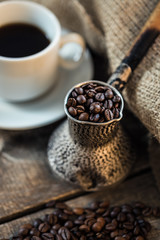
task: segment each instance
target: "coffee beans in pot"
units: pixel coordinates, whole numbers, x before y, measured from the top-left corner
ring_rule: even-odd
[[[92,83],[85,84],[80,87],[75,87],[77,88],[73,89],[67,101],[66,108],[67,106],[68,112],[69,114],[76,119],[82,121],[86,121],[98,123],[108,122],[108,121],[119,118],[121,106],[121,100],[120,96],[115,93],[110,87],[91,82]]]
[[[153,216],[156,217],[160,217],[160,208],[156,207],[156,208],[149,207],[142,203],[138,202],[131,204],[123,204],[123,205],[114,207],[110,206],[108,201],[99,202],[95,202],[91,203],[89,207],[85,208],[76,208],[72,209],[64,203],[52,201],[45,206],[54,208],[53,213],[45,215],[42,219],[37,219],[31,224],[25,224],[21,226],[18,232],[17,236],[12,237],[12,239],[39,240],[95,240],[99,239],[104,240],[146,240],[148,234],[151,230],[151,226],[149,222],[145,220],[145,217]]]

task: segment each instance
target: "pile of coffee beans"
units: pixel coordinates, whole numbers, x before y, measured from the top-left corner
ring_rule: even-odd
[[[151,230],[151,226],[149,222],[145,220],[145,217],[153,216],[156,217],[160,217],[160,208],[156,207],[156,208],[149,207],[139,201],[133,204],[124,204],[120,206],[111,207],[108,201],[98,202],[93,202],[89,207],[85,208],[76,208],[72,209],[64,203],[52,201],[45,207],[53,207],[53,213],[45,215],[42,219],[35,219],[32,225],[30,223],[22,225],[20,228],[17,236],[12,237],[13,240],[81,240],[94,240],[98,239],[105,240],[143,240],[147,239],[147,233]]]
[[[82,121],[86,121],[100,123],[107,122],[113,119],[119,118],[119,114],[121,106],[121,99],[110,87],[91,82],[92,83],[85,84],[79,87],[73,89],[68,99],[66,106],[70,115],[76,119]]]

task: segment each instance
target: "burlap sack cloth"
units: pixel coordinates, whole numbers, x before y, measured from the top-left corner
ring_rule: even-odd
[[[124,0],[50,0],[35,0],[51,9],[56,14],[63,26],[75,31],[81,34],[92,49],[97,52],[107,57],[109,61],[109,67],[110,73],[113,72],[125,55],[133,41],[148,18],[158,2],[158,0],[136,0],[132,1]],[[160,142],[160,35],[134,73],[127,86],[123,94],[130,108],[134,113],[158,141]]]

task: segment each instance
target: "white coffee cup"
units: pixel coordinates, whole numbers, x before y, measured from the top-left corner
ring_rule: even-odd
[[[79,34],[73,33],[67,35],[61,38],[61,27],[59,22],[55,15],[49,10],[43,6],[39,4],[33,2],[27,1],[6,1],[0,3],[0,27],[7,24],[16,23],[27,23],[36,26],[44,32],[50,41],[50,44],[46,48],[39,52],[35,54],[25,57],[16,58],[6,57],[0,56],[0,97],[6,100],[13,101],[23,101],[30,100],[39,96],[46,92],[56,81],[56,76],[57,68],[59,64],[66,66],[72,64],[66,60],[61,58],[58,53],[60,47],[69,42],[75,42],[81,45],[84,53],[85,48],[85,44],[83,39]]]

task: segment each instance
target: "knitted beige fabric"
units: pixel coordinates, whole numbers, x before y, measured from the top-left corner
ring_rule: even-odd
[[[131,1],[125,0],[121,1],[117,0],[52,0],[35,0],[51,9],[56,14],[63,26],[75,31],[82,35],[93,50],[108,57],[109,61],[109,66],[110,72],[113,72],[125,55],[135,38],[155,7],[159,0],[154,0],[150,1],[146,0],[137,0]],[[156,138],[160,141],[160,95],[160,82],[159,78],[160,74],[160,37],[159,37],[139,66],[130,80],[124,92],[124,96],[130,108]]]

